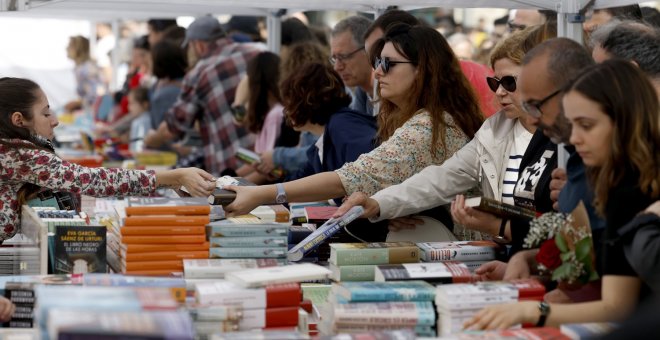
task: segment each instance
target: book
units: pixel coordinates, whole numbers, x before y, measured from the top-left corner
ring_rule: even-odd
[[[106,243],[106,228],[103,226],[57,226],[54,238],[54,274],[107,273]]]
[[[246,288],[229,281],[219,280],[220,281],[198,283],[195,287],[195,296],[196,302],[206,305],[213,305],[236,306],[244,309],[267,308],[299,306],[302,296],[300,285],[296,283],[276,284],[254,289]]]
[[[236,157],[242,161],[252,166],[261,163],[261,159],[259,155],[253,151],[242,147],[238,147],[236,151]],[[276,168],[271,171],[271,175],[277,178],[281,178],[285,172],[280,168]]]
[[[330,220],[334,214],[335,214],[339,207],[337,206],[331,206],[310,206],[304,207],[304,212],[307,223],[313,223],[322,224],[328,220]]]
[[[290,214],[288,209],[279,203],[278,205],[262,205],[252,210],[249,214],[258,218],[263,222],[289,223],[290,219]]]
[[[498,246],[495,242],[489,241],[453,241],[451,242],[422,242],[417,244],[421,252],[420,256],[423,261],[428,262],[451,261],[487,261],[495,259]]]
[[[120,229],[120,233],[122,236],[141,235],[147,236],[166,235],[205,235],[205,226],[132,226],[128,227],[124,227]]]
[[[210,219],[208,215],[173,216],[161,215],[154,215],[152,216],[129,216],[124,219],[124,227],[133,226],[204,226],[210,223]]]
[[[588,339],[597,338],[605,335],[613,331],[617,326],[615,323],[609,322],[598,322],[596,323],[578,323],[562,324],[559,329],[562,334],[573,340]]]
[[[361,206],[353,206],[350,210],[340,217],[331,219],[326,222],[302,241],[290,250],[289,249],[288,258],[291,261],[298,261],[304,257],[308,253],[319,246],[322,243],[342,229],[348,224],[362,215],[364,211]]]
[[[374,243],[330,243],[331,254],[329,262],[337,266],[350,265],[383,264],[392,264],[418,262],[420,254],[418,246],[411,242],[378,242]]]
[[[263,236],[261,237],[211,237],[209,240],[211,247],[246,247],[250,248],[255,247],[287,247],[287,236]]]
[[[210,215],[212,208],[205,199],[197,197],[181,197],[177,198],[159,197],[137,197],[133,198],[128,198],[128,205],[125,210],[127,216],[146,215]]]
[[[347,265],[337,266],[331,263],[329,266],[331,273],[330,278],[335,281],[339,282],[346,281],[374,281],[374,276],[376,265]]]
[[[147,261],[131,262],[133,261],[122,262],[121,269],[126,271],[147,270],[154,270],[171,269],[174,271],[183,271],[183,265],[182,260],[165,260],[163,261]]]
[[[514,286],[518,291],[518,300],[532,300],[543,301],[543,298],[546,292],[545,286],[539,281],[535,279],[531,278],[525,279],[515,279],[507,281]]]
[[[499,217],[506,218],[521,217],[533,219],[537,216],[536,212],[532,210],[501,202],[492,198],[482,197],[474,197],[465,199],[465,205],[486,212],[490,213]]]
[[[394,281],[390,282],[345,282],[332,284],[331,292],[337,296],[351,302],[369,302],[392,301],[431,301],[435,298],[436,292],[436,288],[427,282],[421,281]]]
[[[130,235],[128,236],[122,236],[121,242],[128,245],[133,244],[202,244],[206,243],[206,235],[157,235],[153,236],[141,235]]]
[[[282,307],[258,309],[243,309],[243,316],[239,321],[239,330],[260,329],[268,327],[275,327],[298,326],[298,314],[299,306],[291,306],[289,307]]]
[[[186,282],[182,278],[166,277],[154,277],[132,276],[117,274],[90,274],[82,274],[82,282],[83,286],[127,287],[161,287],[169,289],[174,299],[180,303],[184,303],[186,298]]]
[[[121,252],[121,258],[125,261],[129,262],[150,261],[177,260],[190,259],[209,259],[209,251],[207,250],[205,251],[169,251],[161,252],[139,253],[131,253]]]
[[[286,258],[287,250],[287,246],[281,246],[279,247],[242,247],[238,248],[224,247],[218,248],[212,246],[209,250],[209,258],[213,259],[218,258]]]
[[[404,302],[384,302],[358,303],[338,304],[331,306],[331,317],[335,325],[374,325],[419,326],[435,326],[436,320],[435,309],[431,301]]]
[[[201,243],[179,244],[142,244],[138,243],[132,244],[127,244],[123,243],[119,245],[122,253],[129,254],[138,253],[178,251],[182,252],[195,251],[208,251],[209,247],[209,242],[203,242]]]
[[[472,274],[465,264],[458,262],[442,262],[438,263],[408,263],[392,265],[376,265],[374,276],[376,282],[411,280],[422,280],[435,283],[460,283],[473,281]]]
[[[243,315],[243,309],[235,306],[209,305],[195,305],[187,308],[188,311],[193,321],[222,321],[227,320],[238,321]]]
[[[216,237],[242,237],[265,236],[287,236],[288,230],[288,226],[276,223],[244,223],[244,221],[239,223],[231,219],[218,221],[207,224],[207,235],[209,238]]]
[[[245,287],[262,287],[271,284],[297,282],[312,280],[320,280],[327,279],[330,274],[330,270],[324,267],[310,263],[304,263],[300,264],[295,264],[276,267],[269,267],[231,272],[226,275],[226,279]]]
[[[275,259],[210,259],[206,260],[202,259],[198,260],[189,260],[187,259],[183,261],[184,269],[184,274],[187,279],[202,278],[206,278],[223,279],[226,273],[239,270],[278,266],[280,263]]]
[[[212,205],[225,206],[231,204],[236,196],[236,192],[224,189],[224,187],[229,185],[246,186],[252,186],[256,184],[250,182],[243,178],[239,177],[224,176],[216,179],[216,187],[212,193],[208,197],[207,202]],[[181,191],[188,192],[186,188],[182,186]]]

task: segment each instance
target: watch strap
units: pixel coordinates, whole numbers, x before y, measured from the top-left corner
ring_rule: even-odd
[[[547,302],[543,301],[539,303],[538,307],[540,312],[540,316],[538,321],[536,325],[534,326],[539,327],[544,327],[548,316],[550,312],[550,306]]]

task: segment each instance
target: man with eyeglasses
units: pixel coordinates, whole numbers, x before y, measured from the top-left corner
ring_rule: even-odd
[[[556,16],[556,12],[552,11],[545,10],[543,11],[527,9],[517,9],[512,12],[512,19],[507,23],[510,32],[516,32],[514,31],[522,30],[528,27],[544,24],[545,22],[550,20],[554,20],[553,16],[557,17]]]
[[[370,20],[362,16],[351,16],[337,23],[332,31],[330,44],[331,50],[331,55],[330,60],[334,67],[341,77],[347,87],[354,88],[353,93],[353,101],[350,107],[354,110],[363,114],[373,116],[374,112],[371,96],[373,92],[373,72],[364,45],[364,34],[372,23]]]

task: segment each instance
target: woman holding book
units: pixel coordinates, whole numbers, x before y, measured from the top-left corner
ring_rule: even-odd
[[[380,101],[379,124],[377,138],[383,143],[372,151],[332,172],[325,172],[283,184],[258,187],[230,187],[238,192],[236,200],[226,208],[228,215],[245,214],[258,205],[275,201],[282,202],[315,201],[338,197],[360,191],[372,194],[388,186],[399,183],[431,164],[441,164],[474,136],[482,122],[478,102],[468,82],[462,73],[458,62],[444,38],[432,28],[399,24],[390,28],[383,38],[374,45],[371,55],[379,85],[378,90]]]
[[[537,326],[577,323],[614,321],[624,318],[634,310],[638,301],[649,295],[650,291],[648,284],[640,279],[634,265],[624,254],[625,239],[620,236],[623,226],[660,197],[660,137],[660,108],[657,95],[652,84],[639,68],[626,61],[612,60],[588,69],[566,88],[563,100],[564,111],[572,126],[570,141],[582,158],[587,167],[591,186],[594,190],[594,200],[597,211],[606,218],[602,263],[603,272],[601,300],[586,303],[566,304],[551,304],[531,302],[486,307],[464,325],[467,329],[502,329],[521,323],[537,323]]]
[[[67,162],[57,156],[50,141],[55,136],[53,131],[59,122],[50,109],[47,97],[37,84],[27,79],[5,77],[0,79],[0,165],[0,234],[0,241],[13,237],[20,225],[20,207],[44,188],[92,196],[107,196],[150,195],[160,186],[169,186],[177,188],[184,185],[194,196],[208,196],[215,187],[214,177],[202,170],[193,168],[169,170],[160,172],[117,169],[89,168]]]
[[[535,131],[534,127],[525,120],[526,116],[520,106],[520,94],[516,87],[517,78],[521,70],[522,57],[532,48],[554,34],[544,34],[546,28],[539,26],[514,33],[499,43],[492,51],[490,61],[495,76],[484,79],[496,96],[501,107],[500,111],[486,120],[473,139],[443,164],[430,166],[400,184],[391,186],[369,197],[362,193],[353,194],[338,211],[338,216],[357,204],[365,208],[364,217],[377,221],[407,216],[434,207],[450,203],[457,195],[465,192],[476,186],[480,186],[482,195],[509,204],[514,205],[514,190],[518,177],[519,166]],[[485,224],[480,220],[471,219],[472,214],[481,213],[472,209],[455,206],[453,210],[455,220],[465,227],[482,233],[488,238],[505,241],[511,240],[510,224],[500,218],[489,218]],[[396,226],[390,225],[391,230],[415,228],[414,219],[400,219]],[[474,238],[464,234],[461,239]],[[454,234],[459,234],[455,227]]]

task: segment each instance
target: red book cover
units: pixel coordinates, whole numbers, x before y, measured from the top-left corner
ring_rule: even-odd
[[[269,308],[287,306],[295,306],[296,310],[296,320],[297,318],[297,310],[302,300],[302,292],[299,283],[288,283],[284,284],[267,285],[265,288],[266,292],[266,306]]]
[[[205,206],[134,206],[126,207],[125,209],[127,216],[143,215],[209,215],[211,210],[210,204]]]
[[[291,307],[269,308],[265,309],[265,315],[266,323],[265,327],[277,327],[298,326],[298,313],[299,307]]]
[[[306,312],[311,314],[313,311],[313,305],[311,300],[305,299],[306,300],[302,300],[300,304],[300,308],[301,308],[306,311]]]
[[[510,283],[514,285],[518,289],[519,293],[519,300],[535,300],[539,297],[543,297],[546,291],[545,287],[542,283],[535,279],[529,278],[527,279],[521,279],[511,280]]]
[[[133,235],[147,235],[145,236],[154,235],[205,235],[205,226],[130,226],[128,227],[124,227],[120,229],[120,233],[122,236]]]
[[[312,206],[304,208],[306,218],[308,223],[321,223],[326,221],[332,218],[338,208],[337,206]]]
[[[452,283],[467,283],[474,282],[474,277],[473,275],[462,262],[454,261],[445,261],[444,263],[449,271],[452,275]]]

